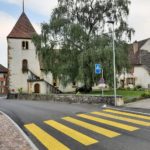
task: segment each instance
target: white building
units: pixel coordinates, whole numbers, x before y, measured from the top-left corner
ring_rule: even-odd
[[[129,57],[132,67],[130,73],[125,73],[121,75],[119,79],[120,81],[120,86],[125,87],[129,87],[140,86],[145,89],[150,88],[150,39],[145,39],[147,40],[138,41],[138,42],[136,41],[130,46],[129,55],[130,53]]]
[[[64,89],[58,82],[54,81],[53,80],[52,74],[50,73],[47,75],[45,75],[40,67],[40,64],[38,56],[36,54],[36,49],[32,41],[32,35],[37,33],[36,32],[25,13],[23,12],[14,27],[10,33],[7,38],[8,46],[8,71],[9,69],[8,78],[8,82],[9,92],[12,93],[24,92],[25,93],[36,93],[45,94],[54,93],[58,93],[66,91],[70,91],[74,90],[71,85]]]
[[[3,94],[7,94],[7,81],[8,69],[3,66],[0,64],[0,95]]]

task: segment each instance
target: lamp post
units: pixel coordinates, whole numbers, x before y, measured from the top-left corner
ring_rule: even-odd
[[[106,22],[113,25],[113,30],[112,34],[113,38],[113,65],[114,79],[114,98],[115,102],[114,100],[115,106],[117,105],[116,100],[116,92],[117,94],[116,89],[116,60],[115,47],[115,41],[114,37],[115,39],[114,25],[114,21],[108,21]]]

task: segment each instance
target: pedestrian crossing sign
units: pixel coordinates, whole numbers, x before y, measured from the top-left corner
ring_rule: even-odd
[[[101,74],[101,65],[99,64],[95,64],[95,74]]]

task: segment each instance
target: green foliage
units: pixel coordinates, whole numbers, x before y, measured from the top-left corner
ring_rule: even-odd
[[[81,95],[81,93],[79,91],[75,94],[77,95]]]
[[[142,94],[141,95],[142,98],[150,98],[150,90],[148,91],[149,90],[146,91]]]
[[[141,85],[137,85],[136,87],[137,89],[141,89],[143,87]]]
[[[63,85],[65,86],[69,83],[78,81],[83,82],[85,86],[91,86],[95,83],[97,83],[100,77],[94,73],[94,65],[98,63],[102,64],[104,72],[104,77],[107,83],[111,86],[113,85],[113,66],[112,60],[113,56],[112,51],[112,25],[108,25],[107,21],[113,19],[115,23],[115,33],[116,61],[117,72],[120,73],[123,68],[129,68],[128,59],[128,46],[124,39],[130,39],[132,34],[134,30],[128,27],[128,24],[126,23],[126,19],[129,13],[128,7],[131,1],[127,0],[114,0],[116,1],[108,0],[58,0],[58,6],[54,9],[49,23],[42,23],[42,31],[41,35],[33,37],[33,41],[37,49],[37,53],[41,59],[43,67],[47,72],[51,71],[54,77],[55,78],[59,78]]]
[[[123,98],[125,103],[133,102],[139,100],[143,99],[142,98],[141,95],[146,92],[142,91],[137,91],[129,90],[125,89],[127,90],[117,90],[117,95],[121,95]],[[114,95],[114,91],[112,90],[106,91],[108,90],[104,91],[104,94],[105,96],[110,95]],[[95,91],[93,91],[89,94],[94,95],[100,95],[101,93],[101,91],[99,90]]]
[[[23,92],[23,88],[18,88],[19,95],[20,94],[24,93]]]

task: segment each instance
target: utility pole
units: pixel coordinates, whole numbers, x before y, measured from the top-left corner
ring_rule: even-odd
[[[102,96],[104,96],[104,90],[102,86]],[[103,70],[102,68],[102,79],[104,79]]]
[[[116,88],[116,60],[115,47],[115,36],[114,25],[114,21],[109,21],[107,22],[113,25],[112,35],[113,39],[113,65],[114,79],[114,99],[115,107],[117,104],[117,98],[116,93],[117,95]]]

